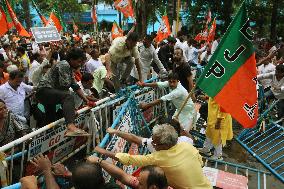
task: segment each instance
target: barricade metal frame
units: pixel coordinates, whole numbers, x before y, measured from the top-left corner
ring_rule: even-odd
[[[236,139],[242,146],[260,162],[276,176],[280,181],[284,183],[284,130],[283,126],[281,126],[274,122],[266,126],[266,130],[260,131],[258,127],[251,129],[247,129],[243,131]]]
[[[139,90],[138,86],[134,85],[122,90],[118,95],[113,95],[109,97],[103,99],[97,102],[97,106],[93,109],[86,107],[78,111],[78,114],[81,114],[90,111],[90,117],[88,121],[88,125],[97,125],[93,127],[89,127],[89,132],[93,134],[93,136],[88,138],[87,142],[68,155],[59,161],[62,162],[69,158],[83,149],[87,147],[87,153],[90,153],[92,147],[97,145],[96,136],[99,142],[105,138],[105,132],[106,128],[108,128],[110,123],[109,119],[112,113],[112,110],[118,105],[125,102],[125,100],[130,99],[132,104],[135,102],[134,98],[128,98],[131,91],[132,96],[154,91],[149,88],[144,88],[141,90]],[[25,159],[28,150],[25,148],[27,141],[36,136],[60,124],[64,123],[64,117],[46,126],[24,136],[10,143],[0,147],[0,152],[4,152],[10,150],[11,152],[10,156],[4,159],[9,163],[9,171],[10,175],[12,175],[14,159],[21,158],[21,173],[20,177],[22,177]],[[155,89],[153,99],[157,98],[163,95],[164,91],[156,90]],[[11,185],[5,188],[19,188],[19,183]],[[19,153],[15,153],[15,147],[21,145],[21,149]],[[154,117],[159,112],[157,108],[154,108],[153,111]],[[153,78],[145,82],[151,82],[157,80],[157,78]],[[114,122],[118,122],[119,120],[115,118]],[[142,121],[146,123],[142,115]],[[12,180],[12,177],[9,178]]]

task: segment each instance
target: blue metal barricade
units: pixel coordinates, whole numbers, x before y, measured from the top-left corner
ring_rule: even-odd
[[[265,130],[260,131],[258,127],[251,129],[247,129],[243,131],[236,139],[241,145],[259,161],[277,177],[281,181],[284,183],[284,128],[276,123],[272,123],[266,126]]]

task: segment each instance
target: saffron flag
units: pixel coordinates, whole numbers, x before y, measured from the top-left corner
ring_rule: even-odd
[[[96,9],[96,5],[93,5],[91,13],[91,18],[92,16],[93,23],[97,23],[98,22],[97,17]]]
[[[171,35],[170,25],[168,20],[168,16],[166,15],[165,14],[162,18],[161,24],[159,30],[158,30],[156,38],[155,37],[156,42],[159,42],[167,38],[168,38],[169,35]]]
[[[46,17],[42,15],[39,9],[34,1],[35,0],[32,0],[33,5],[37,12],[37,13],[39,16],[44,26],[46,26],[48,22],[49,21],[45,18]]]
[[[216,18],[214,18],[213,22],[210,29],[208,34],[207,39],[208,42],[213,41],[214,41],[216,28]]]
[[[197,35],[194,39],[196,41],[202,41],[202,40],[206,41],[208,37],[208,33],[207,30],[205,30],[203,31],[198,34]]]
[[[257,74],[254,48],[252,43],[253,37],[250,27],[250,22],[247,16],[246,4],[244,2],[234,19],[228,28],[221,41],[197,83],[197,86],[216,101],[224,111],[230,114],[245,128],[251,128],[256,125],[258,116],[258,108],[256,84],[257,84],[256,76]]]
[[[73,18],[72,23],[73,21],[73,28],[75,35],[77,33],[79,29],[78,28],[78,27],[75,22]]]
[[[6,0],[6,3],[8,10],[10,16],[16,29],[17,30],[19,35],[21,36],[30,37],[30,35],[29,34],[18,20],[15,13],[14,12],[11,7],[8,1],[9,0]]]
[[[60,21],[56,15],[52,12],[51,12],[49,20],[47,24],[47,26],[55,26],[60,34],[60,32],[61,32],[63,28],[60,22]]]
[[[110,35],[112,35],[112,39],[114,39],[118,37],[122,37],[123,35],[123,30],[118,26],[116,22],[113,22],[112,30],[112,34]]]
[[[7,19],[5,13],[0,5],[0,36],[2,36],[6,34],[6,31],[7,33],[9,29],[8,26]]]
[[[14,26],[13,22],[9,22],[8,25],[8,30],[9,30]]]
[[[132,7],[132,3],[131,0],[116,0],[114,4],[117,10],[118,10],[123,13],[124,17],[126,18],[130,17],[134,18],[134,12]]]

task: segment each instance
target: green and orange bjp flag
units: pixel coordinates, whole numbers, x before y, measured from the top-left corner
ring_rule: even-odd
[[[234,19],[228,28],[221,41],[197,83],[197,86],[216,101],[224,111],[230,114],[245,128],[251,128],[255,126],[257,122],[258,114],[257,92],[256,87],[257,82],[256,79],[257,72],[256,71],[256,64],[254,48],[252,43],[253,37],[250,27],[250,22],[247,15],[246,4],[244,1],[243,3]]]

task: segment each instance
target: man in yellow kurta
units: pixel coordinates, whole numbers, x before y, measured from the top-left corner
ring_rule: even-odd
[[[211,159],[223,160],[222,155],[222,146],[225,146],[227,140],[231,140],[233,138],[232,119],[231,115],[227,113],[223,112],[219,105],[212,99],[214,98],[209,98],[208,105],[208,116],[207,120],[206,137],[203,148],[199,149],[200,152],[204,154],[209,156],[211,155],[210,151],[214,146],[214,154]]]
[[[202,163],[202,158],[199,154],[198,150],[190,144],[185,142],[177,143],[178,139],[178,135],[173,127],[167,124],[163,124],[161,125],[157,125],[153,128],[152,145],[156,151],[151,154],[145,155],[131,155],[127,153],[114,153],[98,147],[95,148],[96,151],[101,154],[112,158],[120,162],[125,165],[131,165],[143,167],[149,165],[155,165],[160,167],[164,171],[168,181],[169,185],[175,189],[213,189],[209,181],[205,176],[202,171],[203,161]]]

